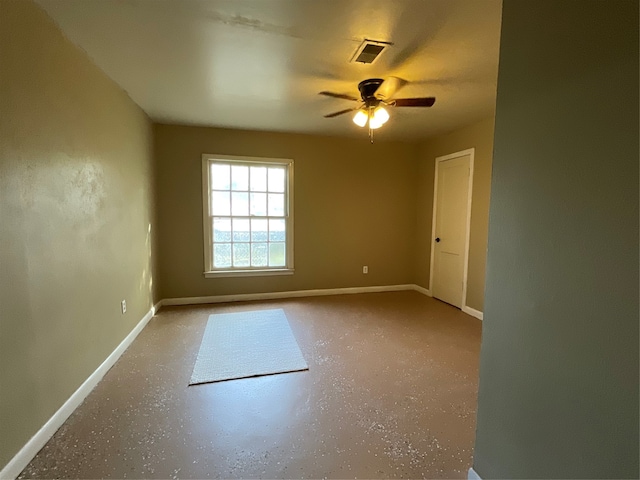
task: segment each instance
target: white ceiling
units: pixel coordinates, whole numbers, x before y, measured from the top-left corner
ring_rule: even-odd
[[[317,95],[322,89],[358,96],[357,85],[362,79],[394,75],[410,81],[395,97],[435,96],[438,100],[432,108],[392,108],[390,121],[375,134],[380,139],[416,139],[446,132],[488,116],[494,111],[500,34],[501,0],[37,0],[73,42],[78,45],[157,122],[249,129],[367,137],[366,132],[352,123],[350,114],[327,120],[322,115],[354,106],[352,102]],[[394,42],[373,65],[348,63],[363,38]]]

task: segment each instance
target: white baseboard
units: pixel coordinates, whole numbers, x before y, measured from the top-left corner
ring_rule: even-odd
[[[482,480],[481,478],[473,468],[470,468],[468,472],[468,475],[467,479],[470,480]]]
[[[477,310],[465,305],[460,309],[465,313],[481,320],[483,320],[483,312]],[[413,285],[413,289],[428,296],[432,297],[432,292],[425,288],[418,285]]]
[[[156,306],[153,306],[127,336],[104,361],[82,384],[38,431],[18,452],[0,472],[0,479],[15,479],[30,462],[73,412],[78,407],[124,352],[146,325],[156,312]]]
[[[483,312],[477,310],[465,305],[465,306],[462,307],[462,311],[465,313],[481,320],[483,320]]]
[[[161,306],[203,304],[258,300],[278,299],[317,296],[351,294],[381,292],[394,291],[415,290],[416,285],[410,284],[404,284],[402,285],[355,287],[327,289],[301,290],[294,291],[274,292],[247,294],[238,294],[194,297],[172,298],[165,299],[161,301]]]
[[[161,299],[155,304],[153,306],[154,316],[156,312],[157,313],[164,304],[164,301]]]
[[[414,290],[427,296],[432,297],[432,294],[430,290],[415,284],[414,283],[413,288]]]

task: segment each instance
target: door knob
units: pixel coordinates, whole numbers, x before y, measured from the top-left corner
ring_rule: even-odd
[[[435,240],[437,244],[438,243],[440,242],[440,238],[438,237],[437,236]]]

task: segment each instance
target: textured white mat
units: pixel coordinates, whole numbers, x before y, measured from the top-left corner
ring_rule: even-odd
[[[265,310],[211,315],[210,314],[189,385],[280,373],[307,370],[308,366],[301,352],[282,309]]]

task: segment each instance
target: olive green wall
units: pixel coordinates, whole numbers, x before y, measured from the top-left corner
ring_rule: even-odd
[[[125,93],[90,62],[86,55],[67,41],[45,13],[28,0],[1,0],[0,11],[0,470],[120,343],[151,307],[153,293],[150,230],[152,215],[152,131],[150,121]],[[120,299],[127,299],[128,313],[120,313]]]
[[[416,144],[378,141],[370,145],[365,130],[361,139],[353,139],[182,126],[154,125],[157,166],[160,252],[159,259],[162,298],[265,292],[413,283],[417,179]],[[202,153],[290,158],[294,160],[295,274],[286,276],[204,279],[201,173],[201,157]],[[369,275],[362,275],[362,265],[369,265]]]
[[[475,148],[471,217],[467,296],[467,306],[482,312],[484,301],[485,264],[486,256],[489,203],[493,146],[494,117],[492,116],[479,122],[445,135],[431,138],[421,143],[419,151],[417,227],[415,272],[416,283],[429,290],[432,222],[434,186],[435,158],[447,155],[471,148]]]
[[[534,1],[504,0],[498,86],[486,284],[474,469],[483,478],[639,478],[639,346],[639,260],[638,249],[639,207],[639,96],[638,1],[573,1],[542,0]]]

